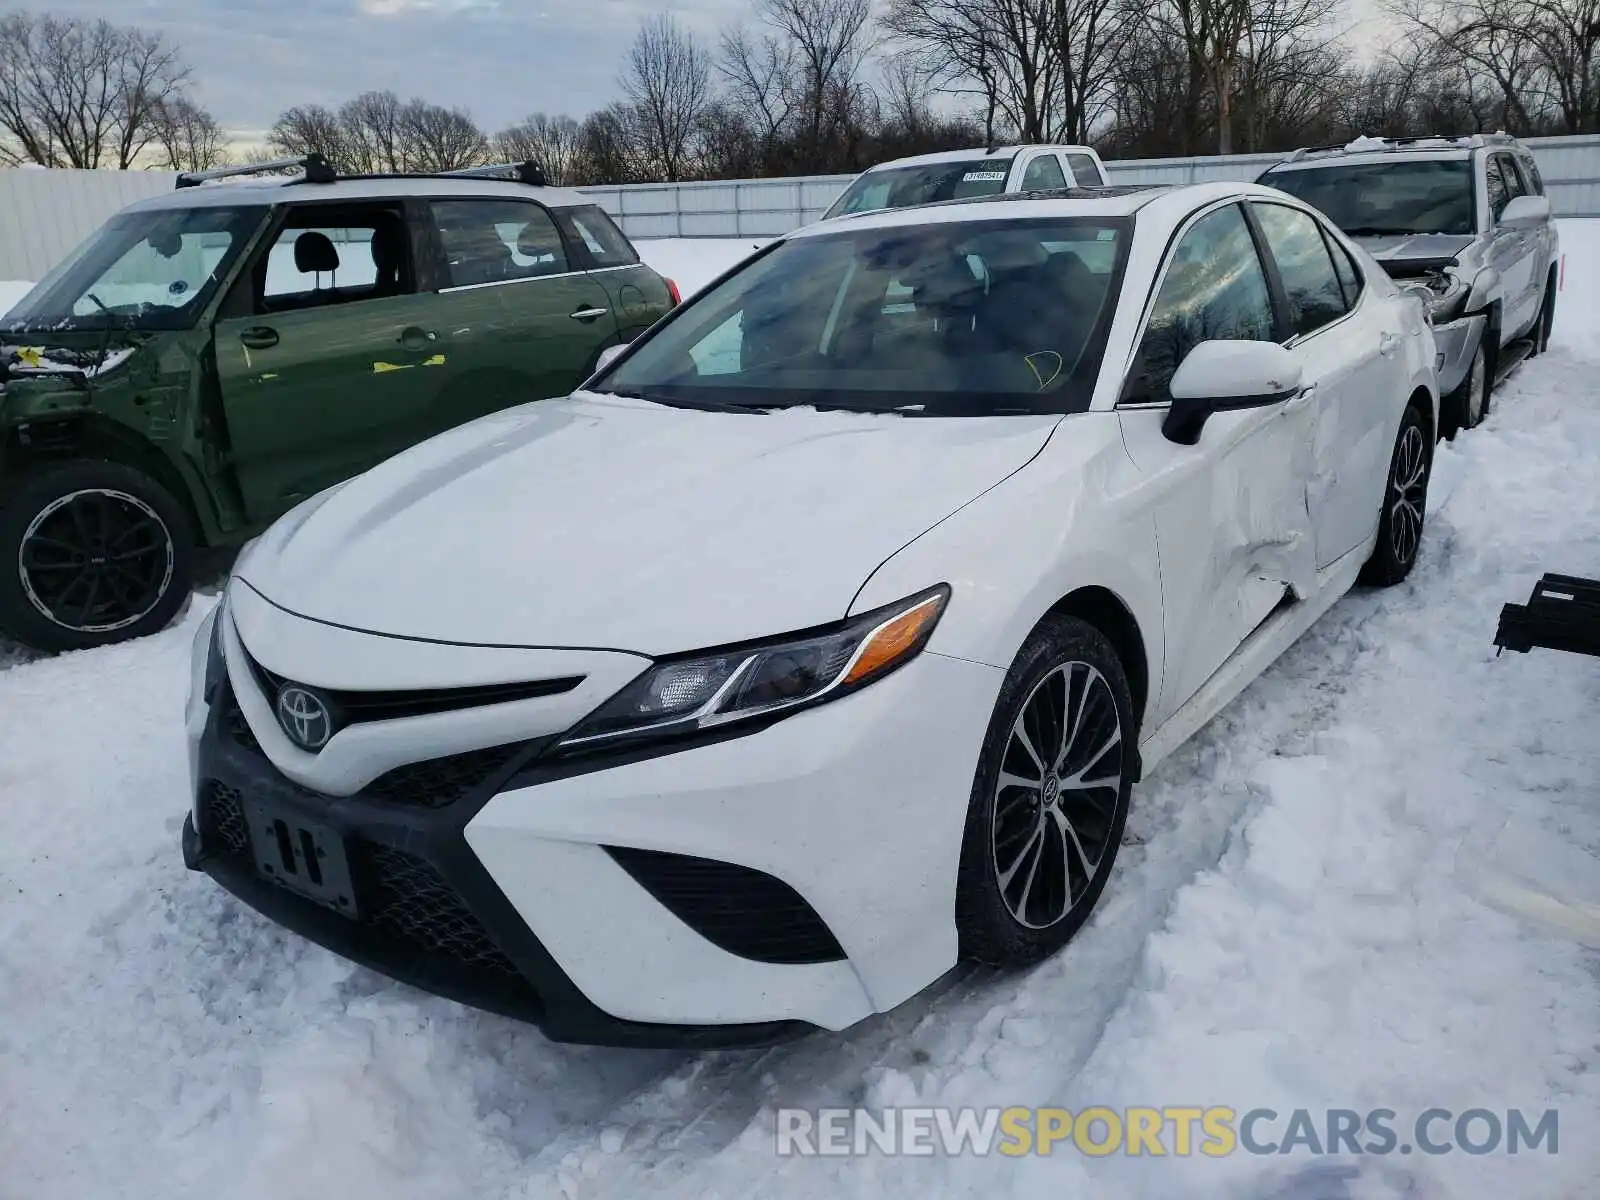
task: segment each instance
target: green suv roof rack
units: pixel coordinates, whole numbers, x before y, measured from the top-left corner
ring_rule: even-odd
[[[278,173],[298,169],[303,173],[286,183],[329,184],[345,180],[464,178],[495,179],[538,187],[548,186],[548,180],[541,166],[531,161],[497,164],[439,172],[408,172],[341,175],[321,153],[313,153],[300,157],[292,157],[253,164],[180,173],[175,186],[180,189],[224,179]]]

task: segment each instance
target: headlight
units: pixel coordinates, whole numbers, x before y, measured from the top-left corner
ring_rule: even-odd
[[[738,722],[770,717],[844,696],[882,678],[922,651],[948,603],[950,588],[940,585],[905,600],[862,615],[829,632],[757,644],[658,662],[576,727],[558,749],[585,749],[626,739],[677,736]]]
[[[1470,289],[1466,282],[1452,270],[1431,271],[1424,279],[1425,290],[1417,289],[1423,298],[1430,320],[1436,323],[1451,320],[1465,299]]]

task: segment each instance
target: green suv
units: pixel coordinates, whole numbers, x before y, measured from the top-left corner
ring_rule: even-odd
[[[427,176],[339,176],[316,157],[182,177],[173,192],[124,208],[45,278],[0,323],[0,629],[41,650],[79,649],[142,636],[168,624],[189,594],[197,551],[240,545],[299,502],[446,428],[521,402],[566,394],[591,373],[604,349],[630,341],[678,303],[677,287],[641,263],[632,245],[601,209],[579,193],[550,188],[531,164]],[[301,173],[222,183],[225,175],[265,175],[294,167]]]

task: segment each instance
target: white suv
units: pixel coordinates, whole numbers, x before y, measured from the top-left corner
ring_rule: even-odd
[[[858,213],[941,201],[1011,193],[1059,190],[1070,187],[1105,186],[1110,183],[1102,161],[1092,148],[1076,145],[1032,145],[949,151],[904,158],[877,165],[857,177],[826,212],[823,219]]]
[[[1359,139],[1346,145],[1298,150],[1256,180],[1321,209],[1395,278],[1422,294],[1434,327],[1440,390],[1444,393],[1442,433],[1475,426],[1486,415],[1493,386],[1523,358],[1540,353],[1548,342],[1559,284],[1559,242],[1542,178],[1530,150],[1506,134],[1478,135],[1457,138]]]

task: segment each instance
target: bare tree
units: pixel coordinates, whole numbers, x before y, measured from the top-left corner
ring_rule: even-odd
[[[711,58],[696,39],[669,15],[661,14],[646,21],[637,32],[620,84],[635,112],[634,127],[642,142],[639,149],[643,158],[657,166],[664,180],[675,182],[688,177],[693,139],[700,119],[710,99]]]
[[[730,111],[740,113],[759,138],[763,163],[772,161],[776,148],[788,127],[799,100],[800,86],[796,78],[796,51],[793,42],[767,33],[756,36],[745,28],[724,31],[717,68],[724,82]]]
[[[587,184],[613,184],[635,182],[638,176],[633,151],[634,138],[630,125],[634,112],[630,106],[614,104],[589,116],[580,127],[578,156],[575,168],[575,182]]]
[[[166,170],[183,171],[204,171],[220,166],[226,161],[224,135],[220,125],[211,114],[189,99],[180,97],[161,104],[156,115],[156,136],[163,155],[162,165]]]
[[[937,70],[925,56],[912,53],[900,53],[889,57],[881,63],[882,76],[879,97],[883,118],[909,135],[916,135],[932,121],[931,100],[937,88]]]
[[[535,113],[496,135],[494,142],[494,154],[505,161],[533,161],[540,165],[551,184],[560,186],[571,183],[579,148],[581,124],[569,116]]]
[[[1534,125],[1535,105],[1529,103],[1537,93],[1538,74],[1542,65],[1534,40],[1523,23],[1527,14],[1517,0],[1395,0],[1392,11],[1430,46],[1438,58],[1453,58],[1469,77],[1468,89],[1475,92],[1484,83],[1496,94],[1495,112],[1479,112],[1477,123],[1494,123],[1527,133]]]
[[[1088,143],[1092,129],[1099,124],[1111,100],[1110,92],[1117,48],[1125,34],[1126,12],[1121,0],[1053,0],[1050,12],[1049,41],[1059,82],[1061,107],[1059,136],[1070,142]]]
[[[873,46],[868,27],[872,0],[763,0],[760,10],[764,22],[792,46],[801,90],[801,107],[804,154],[813,163],[821,161],[824,141],[830,134],[839,114],[848,110],[864,60]]]
[[[488,139],[466,111],[457,109],[449,109],[414,98],[400,112],[400,127],[403,169],[424,172],[440,172],[458,170],[483,163],[488,149]]]
[[[274,154],[298,158],[317,153],[342,169],[349,169],[344,132],[338,113],[319,104],[291,108],[282,114],[273,125],[269,135],[269,147]]]
[[[1233,153],[1233,101],[1244,51],[1244,42],[1251,29],[1253,14],[1252,0],[1167,0],[1168,19],[1175,25],[1188,57],[1191,79],[1197,84],[1203,82],[1215,107],[1216,152],[1221,155]]]
[[[976,90],[984,99],[991,141],[998,120],[1014,128],[1025,142],[1051,141],[1056,133],[1059,79],[1052,24],[1054,0],[891,0],[884,19],[885,28],[923,54],[954,90]]]
[[[158,136],[158,111],[181,94],[189,74],[176,49],[164,36],[109,23],[18,12],[0,19],[0,153],[7,161],[86,169],[110,166],[128,170]]]
[[[344,169],[358,173],[396,173],[408,170],[405,106],[393,91],[368,91],[343,104],[338,113]]]

